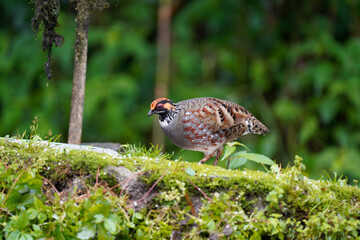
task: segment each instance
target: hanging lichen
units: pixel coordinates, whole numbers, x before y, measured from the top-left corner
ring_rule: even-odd
[[[44,70],[49,81],[52,78],[51,61],[51,51],[54,43],[56,47],[61,47],[65,40],[63,36],[55,32],[55,29],[58,25],[58,18],[60,10],[60,4],[59,0],[31,0],[30,2],[35,5],[34,12],[34,16],[31,21],[32,30],[36,39],[39,31],[43,28],[42,43],[42,50],[48,52],[48,58],[44,65]],[[97,10],[101,10],[109,6],[108,2],[104,0],[94,0],[90,1],[85,1],[81,2],[84,3],[90,11]],[[88,18],[78,13],[78,18],[82,18],[75,21],[82,21],[87,22]],[[77,0],[70,1],[76,6]]]
[[[60,4],[59,0],[32,0],[31,3],[35,4],[34,12],[34,16],[31,21],[32,30],[36,39],[37,35],[41,28],[43,28],[42,43],[42,47],[43,51],[48,51],[48,58],[44,65],[44,70],[49,81],[52,77],[51,62],[51,51],[54,43],[56,47],[61,47],[65,39],[63,36],[55,32],[55,29],[58,25],[58,21],[57,21],[60,9]]]

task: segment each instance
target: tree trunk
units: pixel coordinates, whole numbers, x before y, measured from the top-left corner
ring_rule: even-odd
[[[86,0],[78,0],[76,9],[77,13],[76,19],[77,23],[76,32],[75,51],[74,64],[73,79],[73,83],[71,103],[71,108],[69,126],[68,139],[68,143],[73,144],[81,144],[82,127],[83,117],[84,101],[85,91],[86,73],[87,61],[88,39],[88,30],[90,14],[90,10]]]
[[[159,3],[158,13],[157,32],[157,62],[155,90],[155,98],[163,97],[167,97],[168,93],[168,89],[170,72],[170,48],[171,28],[172,0],[160,0]],[[156,118],[153,125],[153,134],[152,141],[154,145],[164,146],[164,135],[160,133],[162,132]]]

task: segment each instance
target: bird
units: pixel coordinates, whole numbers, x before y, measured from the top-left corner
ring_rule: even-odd
[[[212,164],[216,166],[223,152],[224,146],[227,143],[235,140],[244,135],[253,134],[264,135],[269,132],[268,128],[256,118],[245,108],[235,103],[229,101],[211,97],[203,97],[201,98],[194,98],[185,100],[175,103],[167,98],[158,98],[151,103],[148,117],[155,114],[159,114],[159,123],[164,134],[176,145],[181,148],[189,150],[203,152],[205,156],[199,161],[200,165],[216,155],[215,162]]]

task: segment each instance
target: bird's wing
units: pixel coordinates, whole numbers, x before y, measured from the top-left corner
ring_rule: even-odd
[[[224,129],[232,127],[238,125],[245,118],[252,115],[245,109],[241,106],[231,102],[219,99],[213,98],[208,98],[205,105],[199,108],[193,109],[190,110],[195,117],[197,118],[205,125],[210,129],[215,132]]]

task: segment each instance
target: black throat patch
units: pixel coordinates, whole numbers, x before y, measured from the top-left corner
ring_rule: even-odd
[[[159,114],[159,121],[162,122],[166,122],[167,124],[171,124],[170,123],[174,118],[179,111],[179,109],[177,108],[173,109],[169,109],[171,110],[165,112],[161,114]]]

